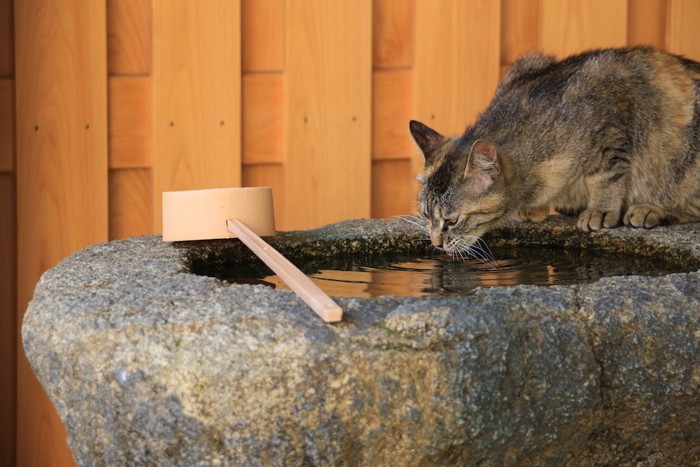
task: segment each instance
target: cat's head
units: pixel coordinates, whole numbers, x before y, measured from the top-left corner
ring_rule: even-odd
[[[508,198],[504,174],[504,160],[493,143],[482,139],[471,139],[466,136],[456,137],[445,137],[420,122],[411,121],[409,127],[414,140],[424,155],[425,161],[424,169],[418,177],[421,187],[418,201],[420,213],[426,220],[433,245],[449,252],[468,251],[481,235],[509,216],[512,204]]]

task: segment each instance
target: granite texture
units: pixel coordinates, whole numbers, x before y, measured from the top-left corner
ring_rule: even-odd
[[[237,240],[167,244],[154,235],[96,245],[75,253],[42,276],[24,319],[22,334],[26,355],[66,426],[73,455],[79,465],[692,465],[700,459],[700,224],[643,230],[623,228],[589,234],[577,233],[570,219],[554,218],[539,224],[512,224],[488,236],[489,243],[563,245],[662,256],[684,264],[690,272],[659,277],[612,277],[587,285],[546,287],[526,286],[479,289],[472,296],[443,298],[380,297],[338,299],[345,311],[342,323],[325,325],[293,294],[262,286],[232,285],[191,272],[221,268],[236,261],[256,261]],[[312,231],[281,233],[270,242],[298,263],[308,264],[328,256],[380,254],[387,251],[424,251],[421,233],[399,220],[345,222]]]

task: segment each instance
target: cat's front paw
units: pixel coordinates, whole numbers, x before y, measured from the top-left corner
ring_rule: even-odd
[[[549,206],[533,207],[529,207],[523,206],[518,209],[516,214],[515,219],[520,222],[530,221],[537,223],[543,221],[549,214]]]
[[[652,228],[662,224],[666,220],[667,216],[666,212],[659,206],[647,204],[637,204],[635,205],[631,205],[624,216],[624,224],[630,226],[638,228]]]
[[[604,228],[611,228],[617,226],[620,220],[620,210],[610,211],[594,208],[590,208],[585,210],[578,216],[577,227],[584,232],[595,231]]]

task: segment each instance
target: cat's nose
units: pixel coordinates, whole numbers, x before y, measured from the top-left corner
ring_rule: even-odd
[[[433,246],[438,248],[442,248],[443,246],[443,236],[441,232],[433,232],[431,235],[431,241]]]

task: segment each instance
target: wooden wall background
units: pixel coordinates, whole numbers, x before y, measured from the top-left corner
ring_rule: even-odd
[[[520,53],[537,48],[562,56],[588,48],[646,43],[700,60],[700,2],[694,0],[215,0],[0,0],[0,374],[0,465],[71,465],[64,429],[24,359],[18,335],[22,317],[40,274],[77,249],[98,242],[160,231],[161,191],[242,185],[272,185],[278,230],[309,228],[348,218],[389,216],[413,211],[414,177],[421,163],[407,132],[408,119],[417,118],[446,133],[459,133],[489,101],[499,77]]]

